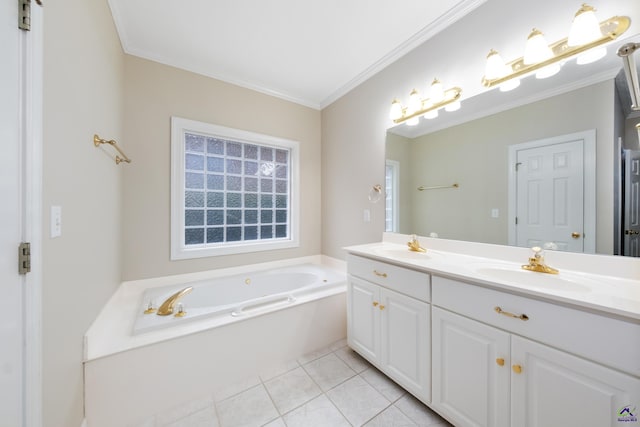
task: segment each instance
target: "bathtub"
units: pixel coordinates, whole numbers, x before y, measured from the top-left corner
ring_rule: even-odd
[[[140,421],[174,406],[209,396],[215,391],[249,379],[255,380],[264,372],[269,372],[346,337],[346,267],[343,261],[320,255],[245,266],[123,282],[103,309],[85,335],[84,375],[85,383],[85,412],[87,424],[93,427],[105,427],[135,425]],[[186,314],[183,318],[142,314],[151,299],[157,307],[166,297],[187,286],[195,288],[181,300]]]
[[[154,330],[182,325],[186,322],[202,319],[211,316],[227,316],[241,318],[273,310],[285,308],[295,303],[302,298],[318,292],[340,287],[344,288],[345,278],[343,273],[321,265],[307,263],[304,264],[265,270],[261,270],[217,278],[184,283],[145,290],[140,300],[133,329],[133,334],[140,334]],[[178,300],[174,309],[174,314],[161,316],[147,308],[156,308],[172,295],[189,286],[193,290]],[[180,316],[173,315],[181,310]]]

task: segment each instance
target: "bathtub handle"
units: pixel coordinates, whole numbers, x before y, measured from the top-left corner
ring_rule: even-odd
[[[249,304],[241,307],[231,312],[231,316],[236,317],[244,316],[245,315],[252,311],[258,311],[265,308],[285,303],[290,304],[296,301],[296,298],[290,295],[283,297],[279,297],[269,300],[265,301],[261,301]]]

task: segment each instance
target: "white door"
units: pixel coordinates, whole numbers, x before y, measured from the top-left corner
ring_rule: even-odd
[[[625,425],[637,425],[640,418],[635,410],[640,409],[640,379],[619,372],[517,336],[512,336],[511,363],[520,367],[519,373],[513,373],[511,378],[512,402],[512,425],[523,427],[547,427],[551,426],[574,427],[609,427]]]
[[[24,422],[24,396],[23,369],[24,364],[23,343],[23,295],[22,278],[18,273],[18,249],[22,235],[22,227],[21,214],[23,201],[21,197],[21,170],[20,101],[20,31],[17,27],[18,15],[18,1],[1,1],[0,6],[0,35],[2,54],[0,70],[0,269],[0,293],[2,297],[2,320],[0,324],[0,427],[22,426]]]
[[[583,141],[579,139],[570,141],[559,141],[546,146],[518,149],[516,155],[516,245],[524,247],[543,246],[550,243],[553,249],[575,252],[584,252],[584,152]]]
[[[380,292],[380,302],[379,307],[381,318],[381,362],[389,375],[419,398],[426,402],[430,402],[430,333],[429,304],[407,296],[382,288]]]
[[[624,216],[623,255],[627,256],[640,257],[640,151],[624,150]]]
[[[456,425],[474,427],[508,427],[510,420],[509,390],[510,372],[510,339],[509,334],[500,330],[438,308],[432,307],[433,333],[433,407],[453,421]]]
[[[378,361],[380,349],[380,340],[379,335],[380,327],[379,302],[379,286],[370,283],[353,277],[349,277],[348,290],[348,307],[347,311],[348,331],[348,342],[351,348],[352,348],[371,361]]]

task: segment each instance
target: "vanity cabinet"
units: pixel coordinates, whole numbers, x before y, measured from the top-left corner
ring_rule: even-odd
[[[356,256],[349,256],[348,265],[349,272],[347,302],[348,344],[353,349],[417,397],[425,402],[429,402],[431,386],[430,377],[430,325],[429,278],[428,274]]]
[[[555,426],[596,427],[621,425],[627,415],[619,413],[630,404],[632,410],[640,401],[640,379],[635,375],[639,361],[635,359],[640,325],[465,283],[434,276],[432,284],[433,358],[433,408],[447,417],[457,426],[513,426],[532,427]],[[622,347],[629,344],[629,355]]]

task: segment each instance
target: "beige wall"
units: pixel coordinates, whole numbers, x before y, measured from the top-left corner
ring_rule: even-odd
[[[191,272],[316,254],[320,253],[321,226],[320,205],[321,182],[320,177],[320,112],[312,109],[186,71],[127,55],[125,62],[125,138],[128,142],[128,153],[134,161],[124,172],[123,254],[124,258],[123,278],[127,280]],[[176,116],[298,141],[300,142],[300,203],[301,211],[300,244],[298,248],[176,261],[170,261],[170,116]]]
[[[44,11],[44,36],[43,223],[43,302],[42,307],[43,359],[43,426],[48,427],[79,427],[83,418],[83,335],[120,281],[121,213],[122,170],[127,166],[119,166],[100,149],[93,148],[93,133],[120,141],[126,150],[129,144],[122,139],[123,83],[124,58],[106,0],[92,1],[62,0],[46,4]],[[51,205],[62,206],[62,237],[49,239],[49,210]]]
[[[596,200],[597,208],[597,253],[613,254],[613,189],[614,119],[612,107],[614,100],[614,80],[604,82],[440,131],[417,138],[410,143],[407,157],[409,161],[401,171],[409,176],[411,204],[413,221],[409,227],[410,232],[425,235],[435,231],[442,238],[500,244],[507,244],[508,146],[521,143],[593,129],[596,130],[597,171],[598,183]],[[460,189],[418,192],[414,189],[421,185],[448,185],[456,182],[460,184]],[[490,213],[493,208],[499,209],[500,218],[491,218]],[[391,144],[388,137],[387,148]]]

